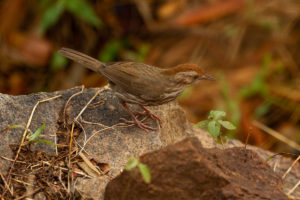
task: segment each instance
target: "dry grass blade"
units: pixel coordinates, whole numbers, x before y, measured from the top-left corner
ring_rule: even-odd
[[[2,156],[0,156],[0,158],[1,158],[8,161],[12,161],[12,162],[15,160]],[[16,163],[21,163],[26,164],[26,162],[22,161],[16,161]]]
[[[291,171],[292,167],[296,165],[296,164],[300,159],[300,154],[297,158],[292,164],[289,168],[284,174],[282,177],[283,180],[290,171]]]
[[[285,143],[291,147],[297,150],[298,151],[300,151],[300,145],[295,142],[284,136],[278,132],[272,129],[257,121],[253,121],[253,125],[254,125],[267,133],[279,140]]]
[[[19,183],[21,183],[25,185],[35,186],[33,184],[22,181],[14,178],[12,178],[12,180],[18,182]]]
[[[2,173],[1,172],[0,170],[0,176],[4,183],[6,188],[10,193],[13,197],[13,193],[9,187],[9,186],[4,177]]]
[[[246,139],[244,148],[246,149],[249,141],[250,136],[252,133],[252,128],[251,126],[247,135],[247,138]]]
[[[68,167],[70,170],[69,170],[67,179],[68,181],[68,192],[70,195],[71,191],[71,186],[74,185],[69,183],[72,182],[73,184],[73,174],[71,170],[72,167],[71,165],[71,161],[72,147],[73,134],[75,125],[74,121],[72,124],[72,126],[70,134],[69,150],[68,159]]]
[[[95,94],[83,108],[74,120],[75,121],[79,120],[78,119],[90,104],[104,89],[103,88],[99,90],[95,93]]]
[[[287,195],[291,195],[296,189],[300,184],[300,179],[295,186],[287,193]]]
[[[99,177],[101,174],[99,171],[90,161],[82,152],[79,152],[79,155],[90,169],[94,171],[92,172],[95,172]],[[89,175],[91,175],[90,173]]]
[[[66,103],[63,111],[64,123],[64,127],[66,127],[66,109],[69,103],[72,99],[73,98],[78,95],[82,93],[83,93],[84,88],[84,84],[83,86],[82,84],[81,91],[74,94],[68,99]]]
[[[27,193],[17,198],[15,198],[15,200],[19,200],[24,199],[29,196],[31,196],[39,191],[41,188],[38,188],[34,190],[29,193]]]

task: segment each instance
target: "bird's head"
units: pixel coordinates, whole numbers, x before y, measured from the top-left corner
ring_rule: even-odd
[[[169,76],[175,84],[186,86],[192,85],[197,83],[201,80],[216,80],[215,78],[205,73],[198,65],[194,64],[181,64],[172,68],[166,69],[162,71],[163,74]]]

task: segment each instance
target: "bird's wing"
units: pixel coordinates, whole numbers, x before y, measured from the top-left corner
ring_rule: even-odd
[[[128,62],[117,62],[107,66],[101,69],[101,73],[108,79],[123,90],[127,92],[141,97],[150,99],[155,98],[161,95],[162,86],[158,84],[163,80],[157,80],[162,77],[158,77],[154,74],[159,74],[160,68],[153,67],[142,63]]]

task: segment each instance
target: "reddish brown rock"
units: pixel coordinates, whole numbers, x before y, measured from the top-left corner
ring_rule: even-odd
[[[279,200],[288,198],[282,191],[282,184],[280,179],[270,168],[264,161],[259,158],[257,154],[252,151],[237,147],[223,150],[214,148],[212,149],[204,149],[197,138],[192,137],[175,144],[154,152],[148,153],[141,157],[141,162],[146,164],[150,168],[152,180],[150,184],[145,184],[137,170],[125,171],[119,176],[110,182],[106,189],[105,196],[105,200],[118,200],[123,199],[128,200],[173,199],[187,200],[202,199],[243,199],[247,200],[262,199]]]

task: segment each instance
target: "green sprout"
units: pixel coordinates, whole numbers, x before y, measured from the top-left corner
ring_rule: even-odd
[[[237,128],[231,123],[232,122],[222,120],[226,115],[227,114],[223,111],[221,111],[211,110],[207,120],[201,121],[194,126],[202,128],[206,130],[215,138],[219,137],[221,133],[221,127],[226,128],[224,129],[233,130]]]
[[[140,161],[136,158],[129,158],[127,163],[125,167],[125,170],[129,171],[137,167],[138,167],[143,179],[146,183],[150,183],[151,179],[151,175],[149,169],[146,164],[140,163]]]
[[[39,139],[38,138],[42,132],[42,131],[45,127],[45,122],[43,125],[34,132],[32,132],[29,128],[28,131],[29,133],[26,138],[28,141],[29,142],[33,142],[44,143],[49,144],[54,146],[58,146],[58,145],[47,140]],[[11,129],[21,129],[25,130],[25,127],[21,125],[17,124],[18,125],[12,125],[2,131],[7,131]]]

